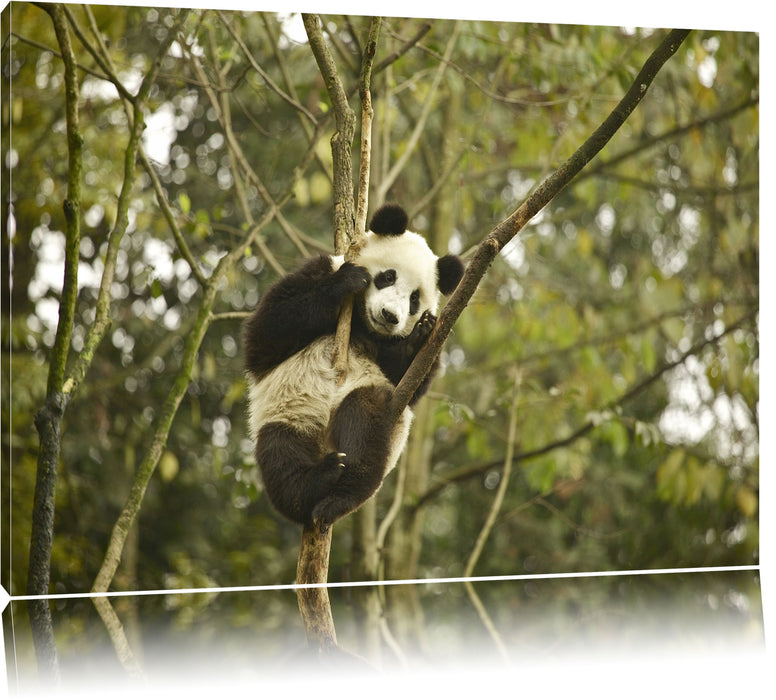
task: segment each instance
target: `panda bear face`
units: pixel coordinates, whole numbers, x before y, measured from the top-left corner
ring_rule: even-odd
[[[369,330],[379,335],[405,337],[410,334],[424,311],[436,314],[439,301],[437,259],[423,238],[410,231],[397,235],[386,236],[368,232],[367,241],[356,262],[368,270],[373,280],[360,298],[362,319]]]
[[[380,336],[401,338],[409,336],[424,312],[436,315],[440,293],[450,294],[457,285],[463,273],[463,264],[456,255],[436,256],[422,236],[406,229],[408,218],[406,213],[399,205],[390,204],[380,207],[373,217],[363,246],[355,263],[368,271],[371,277],[370,285],[359,297],[357,306],[361,318],[368,331]],[[343,263],[343,256],[332,257],[332,266],[335,271]]]

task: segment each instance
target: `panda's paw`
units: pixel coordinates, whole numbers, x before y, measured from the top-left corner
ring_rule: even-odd
[[[316,473],[316,479],[321,486],[327,490],[332,488],[339,480],[345,467],[344,461],[347,454],[339,452],[331,452],[326,454],[318,465]]]
[[[371,281],[371,275],[365,267],[357,265],[351,262],[344,262],[333,276],[338,290],[344,295],[361,292],[367,288]]]
[[[337,452],[330,452],[323,458],[322,465],[323,469],[335,471],[338,475],[345,466],[344,461],[347,453]]]
[[[312,522],[313,526],[321,535],[325,535],[329,529],[332,523],[336,521],[342,515],[337,507],[337,501],[333,496],[329,496],[318,503],[312,510]]]
[[[424,341],[428,338],[432,331],[436,322],[437,318],[434,314],[427,310],[421,316],[415,327],[414,331],[417,331],[422,336]]]
[[[328,531],[330,527],[331,523],[327,522],[324,518],[314,518],[313,523],[313,527],[318,530],[320,535],[325,535]]]
[[[407,338],[407,350],[411,357],[415,355],[430,336],[436,322],[436,316],[429,311],[425,311],[421,316],[410,335]]]

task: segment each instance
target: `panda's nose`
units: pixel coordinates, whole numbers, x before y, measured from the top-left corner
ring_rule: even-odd
[[[394,313],[387,309],[383,309],[381,312],[383,319],[388,323],[392,325],[398,325],[399,321],[398,317]]]

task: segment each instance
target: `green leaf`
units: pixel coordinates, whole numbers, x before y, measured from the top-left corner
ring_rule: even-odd
[[[670,453],[668,457],[659,467],[656,474],[657,493],[660,498],[676,503],[683,497],[685,491],[684,476],[681,469],[685,456],[684,450],[680,448],[676,448]]]
[[[758,504],[758,498],[755,492],[746,485],[742,485],[737,491],[735,497],[738,508],[746,517],[752,517],[756,512]]]
[[[184,192],[180,192],[178,198],[178,202],[182,213],[187,217],[191,210],[191,201],[188,195]]]
[[[646,335],[642,340],[641,345],[641,358],[644,369],[648,373],[654,372],[657,362],[657,353],[653,342],[651,342]]]
[[[158,466],[158,471],[163,482],[168,483],[174,479],[179,470],[179,462],[177,457],[173,452],[166,450],[161,457]]]

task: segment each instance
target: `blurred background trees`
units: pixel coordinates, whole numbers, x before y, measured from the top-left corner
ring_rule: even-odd
[[[758,94],[759,39],[753,32],[693,31],[611,143],[501,254],[459,321],[443,352],[444,371],[419,407],[406,457],[361,518],[375,518],[380,579],[461,576],[503,476],[512,405],[516,407],[516,441],[505,496],[472,574],[493,575],[758,564]],[[103,562],[110,534],[178,381],[185,387],[150,478],[111,587],[120,591],[290,583],[294,578],[300,531],[273,512],[264,496],[246,430],[240,323],[270,284],[307,254],[332,249],[330,107],[297,15],[193,10],[164,56],[148,97],[140,158],[112,283],[109,327],[65,413],[51,569],[51,592],[88,592]],[[402,203],[437,252],[467,253],[601,123],[663,34],[648,29],[385,18],[378,45],[372,89],[375,112],[370,209],[389,199]],[[4,527],[2,585],[14,595],[25,591],[38,438],[32,420],[43,402],[61,289],[64,245],[62,202],[67,175],[63,70],[50,19],[33,4],[14,3],[2,63],[10,89],[3,106],[3,278],[14,282],[3,300],[3,437]],[[106,67],[132,96],[179,15],[174,9],[71,6],[68,20],[79,68],[84,165],[78,301],[72,338],[70,368],[89,335],[124,176],[129,113]],[[281,625],[286,613],[276,606],[257,621],[249,598],[173,596],[144,614],[173,627]],[[379,592],[389,641],[407,651],[423,647],[427,624],[418,588],[393,586]],[[325,29],[346,86],[355,86],[368,18],[324,16]],[[335,527],[329,580],[352,581],[366,554],[348,519]],[[760,609],[756,576],[722,585],[714,600],[739,611]],[[90,603],[69,602],[67,622],[54,623],[58,641],[75,643]],[[135,649],[141,650],[144,624],[128,600],[116,604]],[[206,324],[190,369],[183,354],[204,308]],[[495,606],[519,605],[528,591],[501,587]],[[334,603],[359,618],[358,596]],[[448,612],[470,604],[464,596],[451,595]],[[206,291],[216,271],[221,276],[211,300]]]

